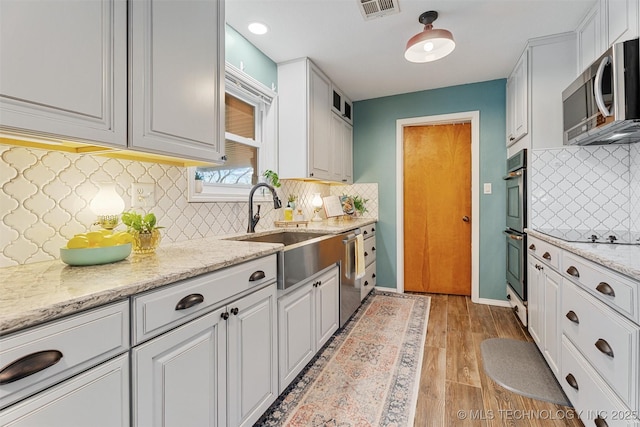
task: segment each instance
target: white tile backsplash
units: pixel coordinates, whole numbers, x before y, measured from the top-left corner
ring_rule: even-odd
[[[560,149],[533,150],[531,160],[531,211],[530,226],[535,229],[562,229],[638,231],[640,218],[640,144],[581,147],[568,147]]]
[[[59,258],[59,250],[72,235],[89,230],[96,218],[89,208],[89,203],[98,190],[98,183],[102,181],[115,181],[118,191],[125,201],[125,210],[131,209],[131,184],[135,182],[155,182],[156,204],[149,208],[158,218],[158,224],[165,227],[162,231],[164,244],[198,238],[244,232],[247,226],[248,206],[246,202],[228,203],[187,203],[187,168],[69,153],[0,145],[0,248],[0,267],[50,260]],[[311,198],[316,191],[323,195],[348,193],[361,195],[369,200],[367,217],[377,217],[378,207],[377,184],[355,184],[351,186],[331,186],[319,183],[298,181],[283,181],[278,191],[285,207],[288,194],[297,194],[307,219],[312,216]],[[275,220],[283,219],[282,210],[276,211],[270,203],[262,203],[261,218],[257,230],[272,227]]]

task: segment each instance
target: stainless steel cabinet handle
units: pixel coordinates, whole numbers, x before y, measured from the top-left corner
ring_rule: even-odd
[[[579,319],[577,315],[574,311],[571,310],[565,314],[566,318],[570,320],[570,321],[574,323],[579,324]]]
[[[580,389],[579,388],[578,384],[574,376],[570,373],[565,377],[565,378],[567,382],[570,386],[576,390]]]
[[[603,294],[608,296],[615,297],[615,292],[611,286],[607,283],[605,282],[601,282],[597,285],[596,290]]]
[[[184,310],[192,307],[203,302],[205,297],[201,294],[190,294],[181,299],[176,305],[175,310]]]
[[[263,279],[266,277],[266,276],[264,272],[265,271],[259,270],[251,274],[249,281],[255,281]]]
[[[551,260],[551,256],[549,252],[545,252],[542,257],[545,259],[550,261]]]
[[[594,419],[594,423],[596,426],[597,427],[608,427],[608,425],[604,419],[599,416],[598,417]]]
[[[41,371],[59,362],[63,355],[59,350],[44,350],[27,355],[16,360],[0,370],[0,385],[8,384],[19,380]]]
[[[598,350],[612,358],[614,357],[614,354],[612,349],[606,340],[605,340],[601,338],[595,342],[595,345]]]
[[[462,220],[465,222],[468,222],[466,223],[470,222],[470,218],[467,216],[463,216]]]
[[[535,251],[536,249],[535,245],[533,244],[532,243],[529,247],[530,250]]]
[[[240,310],[236,307],[235,307],[231,309],[230,312],[233,315],[237,315],[239,311]]]
[[[566,271],[568,274],[574,277],[579,278],[580,276],[579,272],[576,267],[572,266],[570,266]]]

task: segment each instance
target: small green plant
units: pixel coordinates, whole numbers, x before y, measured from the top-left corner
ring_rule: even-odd
[[[204,177],[203,173],[197,170],[195,172],[195,180],[203,180],[204,178]]]
[[[130,232],[134,231],[140,233],[151,233],[155,229],[159,229],[164,227],[156,226],[157,221],[156,216],[152,213],[148,213],[143,216],[143,215],[133,211],[132,211],[122,213],[122,221],[127,227],[127,231]]]
[[[264,171],[263,175],[268,183],[272,185],[275,189],[281,186],[278,175],[277,173],[269,169],[268,169]]]
[[[295,202],[297,199],[297,195],[293,194],[289,194],[288,197],[288,202]]]
[[[351,197],[353,201],[354,207],[354,209],[361,215],[368,211],[368,210],[365,205],[368,200],[370,199],[365,199],[360,196],[356,195]]]

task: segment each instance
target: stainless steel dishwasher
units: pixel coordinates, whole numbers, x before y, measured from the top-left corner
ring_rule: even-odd
[[[360,279],[356,279],[355,252],[356,240],[356,236],[361,233],[360,229],[355,229],[343,234],[342,242],[344,246],[343,251],[343,258],[340,263],[341,278],[340,287],[340,327],[343,327],[345,324],[361,304],[360,293]]]

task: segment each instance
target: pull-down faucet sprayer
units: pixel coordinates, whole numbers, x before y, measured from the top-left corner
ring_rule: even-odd
[[[255,233],[255,228],[260,218],[260,205],[258,205],[257,213],[254,216],[253,209],[253,197],[256,190],[260,187],[267,187],[271,191],[273,198],[274,205],[274,209],[280,209],[282,206],[280,199],[279,199],[275,190],[271,185],[264,183],[259,183],[254,185],[250,192],[249,197],[249,219],[247,231],[249,233]]]

